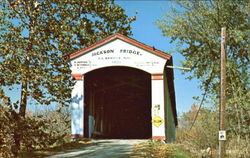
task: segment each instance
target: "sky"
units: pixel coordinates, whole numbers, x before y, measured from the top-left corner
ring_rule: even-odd
[[[162,18],[163,15],[171,11],[171,6],[174,6],[173,2],[165,0],[156,0],[152,1],[148,0],[119,0],[115,3],[119,5],[125,10],[125,13],[130,17],[137,15],[137,20],[133,22],[131,26],[133,35],[131,37],[145,44],[150,46],[154,46],[155,48],[168,53],[176,49],[176,45],[170,43],[170,38],[163,37],[161,30],[155,25],[155,21]],[[177,112],[180,116],[181,113],[186,112],[190,109],[192,104],[198,102],[193,99],[193,96],[201,96],[201,91],[198,87],[199,81],[195,79],[191,80],[184,79],[189,75],[182,75],[181,72],[183,70],[174,69],[174,79],[176,100]],[[183,56],[177,52],[178,53],[171,54],[173,57],[173,66],[181,66],[179,62],[184,60]],[[138,11],[138,14],[135,12]]]

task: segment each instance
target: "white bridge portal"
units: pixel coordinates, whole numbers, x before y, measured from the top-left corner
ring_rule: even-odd
[[[175,141],[175,128],[177,125],[177,118],[175,100],[175,95],[173,77],[173,70],[165,68],[172,65],[172,57],[164,52],[155,49],[126,36],[117,33],[106,38],[90,46],[72,54],[69,56],[72,72],[72,76],[76,81],[72,94],[73,101],[71,106],[72,114],[72,138],[88,137],[101,138],[148,138],[172,141]]]

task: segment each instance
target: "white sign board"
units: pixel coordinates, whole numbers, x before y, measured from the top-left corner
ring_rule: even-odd
[[[222,130],[220,130],[219,133],[219,140],[226,140],[226,131]]]
[[[124,66],[131,67],[143,70],[149,73],[156,73],[163,72],[164,67],[167,60],[163,58],[142,49],[119,39],[115,40],[110,42],[100,47],[90,51],[72,60],[71,61],[71,67],[72,73],[79,73],[84,74],[90,71],[100,68],[112,66]]]

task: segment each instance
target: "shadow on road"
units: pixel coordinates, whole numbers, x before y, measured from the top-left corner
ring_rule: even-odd
[[[129,139],[131,140],[112,139],[109,139],[105,140],[93,140],[93,142],[83,147],[76,149],[70,150],[63,152],[58,153],[55,155],[47,157],[48,158],[128,158],[130,155],[132,151],[134,145],[143,141],[147,141],[145,140],[135,140]]]

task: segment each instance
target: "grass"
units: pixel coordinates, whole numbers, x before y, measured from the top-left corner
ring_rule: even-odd
[[[39,150],[30,152],[26,152],[20,153],[20,154],[19,158],[40,158],[53,155],[59,152],[60,152],[73,149],[79,148],[84,146],[88,144],[91,140],[89,139],[81,139],[83,140],[74,141],[67,143],[64,144],[60,146],[57,146],[55,147],[42,150]]]
[[[134,149],[130,158],[195,158],[195,156],[191,155],[191,153],[181,145],[179,144],[167,144],[161,141],[149,140],[149,141],[142,143],[136,145]]]

